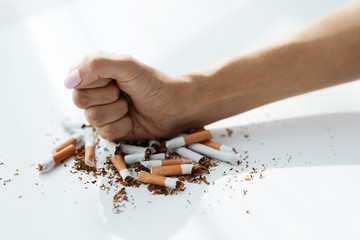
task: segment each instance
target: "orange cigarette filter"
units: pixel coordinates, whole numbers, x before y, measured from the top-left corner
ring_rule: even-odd
[[[95,165],[95,154],[94,147],[92,146],[87,146],[85,149],[85,163],[90,166],[94,167]]]
[[[112,157],[111,156],[111,160],[114,165],[115,165],[116,169],[120,172],[122,170],[127,168],[126,164],[122,156],[120,155],[116,155]]]
[[[184,140],[185,140],[185,144],[188,145],[193,143],[197,143],[202,141],[207,140],[212,138],[212,134],[211,134],[210,130],[204,130],[206,131],[195,132],[197,133],[190,134],[183,136]]]
[[[81,141],[82,137],[82,135],[80,134],[78,134],[74,136],[64,142],[58,146],[54,149],[53,150],[54,155],[55,153],[60,151],[65,148],[71,144],[73,144],[75,147],[77,143]]]
[[[162,166],[156,167],[152,167],[151,169],[151,173],[157,175],[167,176],[182,175],[191,174],[193,166],[192,164],[182,164],[178,165]]]
[[[233,152],[233,148],[229,146],[221,144],[220,143],[209,140],[207,140],[200,143],[204,145],[205,145],[217,150],[229,152]]]
[[[190,159],[165,159],[167,160],[162,160],[162,166],[176,165],[185,164],[191,164],[192,162],[192,160]]]
[[[222,144],[209,140],[204,141],[200,142],[205,145],[215,149],[220,150]]]
[[[58,164],[62,161],[74,154],[76,150],[76,147],[72,144],[71,144],[69,145],[63,149],[52,156],[52,157],[57,165]]]
[[[149,172],[141,171],[140,170],[137,180],[144,183],[154,184],[156,185],[165,186],[166,177],[153,174],[147,173]]]

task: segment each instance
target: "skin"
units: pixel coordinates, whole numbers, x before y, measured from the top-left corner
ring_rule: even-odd
[[[296,33],[256,51],[225,59],[205,68],[179,76],[171,76],[150,67],[129,56],[100,52],[86,56],[70,70],[78,69],[82,79],[80,84],[73,90],[73,100],[75,105],[85,110],[85,114],[89,123],[95,126],[101,137],[110,140],[139,140],[171,137],[185,130],[198,128],[218,120],[282,99],[331,86],[355,80],[360,78],[360,1],[353,1]]]

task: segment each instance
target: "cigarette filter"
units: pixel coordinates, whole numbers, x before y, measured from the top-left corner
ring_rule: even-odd
[[[126,164],[122,156],[120,155],[116,155],[112,157],[111,156],[111,160],[115,167],[119,172],[121,176],[124,181],[128,181],[132,179],[133,178],[129,170],[127,169]]]
[[[91,127],[85,127],[84,129],[84,133],[85,151],[85,164],[91,167],[95,167],[95,152],[94,148],[95,138],[93,132],[93,128]]]
[[[194,143],[196,144],[191,144],[188,146],[190,149],[205,155],[209,157],[223,161],[225,161],[233,164],[237,164],[237,163],[240,159],[241,158],[234,153],[222,151],[217,150],[207,146],[199,143]]]
[[[229,152],[233,152],[233,148],[232,147],[221,144],[220,143],[209,140],[205,140],[207,141],[203,141],[200,143],[215,149],[217,150]]]
[[[204,131],[196,132],[194,133],[178,137],[165,142],[165,145],[167,149],[172,149],[195,143],[197,143],[212,138],[212,135],[209,129]]]
[[[124,159],[127,164],[133,164],[133,163],[141,161],[146,159],[146,154],[144,153],[135,153],[137,154],[133,154],[125,155]],[[160,153],[156,154],[150,155],[149,160],[164,160],[165,158],[165,153]]]
[[[170,188],[176,189],[177,181],[178,183],[177,179],[161,176],[149,173],[144,171],[140,171],[138,176],[137,179],[137,180],[141,182],[146,183],[163,186]]]
[[[191,164],[183,164],[179,165],[161,166],[156,167],[152,167],[150,170],[152,174],[166,176],[182,175],[191,174],[192,172],[193,165]]]
[[[190,159],[167,159],[163,160],[155,160],[141,161],[141,164],[147,168],[150,169],[151,167],[166,166],[172,165],[187,164],[191,164],[192,162],[192,160]]]
[[[71,144],[73,144],[75,147],[82,139],[82,134],[77,134],[75,135],[58,146],[54,149],[53,149],[52,153],[55,154],[55,153],[60,151]]]
[[[175,152],[183,157],[190,159],[197,163],[202,159],[205,157],[201,155],[200,154],[189,149],[184,147],[180,147],[175,149],[174,148],[174,153]]]
[[[46,172],[53,168],[56,164],[58,164],[62,161],[74,154],[76,150],[76,147],[72,144],[69,145],[55,154],[44,162],[40,164],[42,167],[42,171],[40,172]]]

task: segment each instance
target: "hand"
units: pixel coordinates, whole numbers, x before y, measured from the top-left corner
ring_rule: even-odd
[[[130,140],[151,139],[169,137],[178,133],[184,130],[189,126],[185,116],[187,111],[185,106],[186,98],[188,100],[186,87],[188,83],[186,78],[170,76],[143,64],[129,56],[112,54],[100,52],[95,54],[84,57],[82,61],[74,66],[65,81],[66,88],[76,88],[73,92],[73,100],[75,105],[80,108],[85,110],[85,115],[89,123],[93,125],[102,137],[109,140]]]

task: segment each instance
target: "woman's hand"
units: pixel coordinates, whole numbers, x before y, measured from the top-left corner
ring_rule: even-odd
[[[84,57],[82,61],[73,67],[65,81],[66,88],[75,88],[73,92],[73,100],[76,106],[85,110],[85,114],[88,122],[94,126],[102,137],[109,140],[120,140],[124,139],[129,140],[162,138],[174,135],[186,129],[190,124],[189,120],[186,116],[186,112],[192,112],[187,110],[185,104],[188,99],[187,94],[189,94],[187,90],[188,80],[183,77],[176,77],[170,76],[143,64],[129,56],[112,54],[100,52],[95,54]]]

